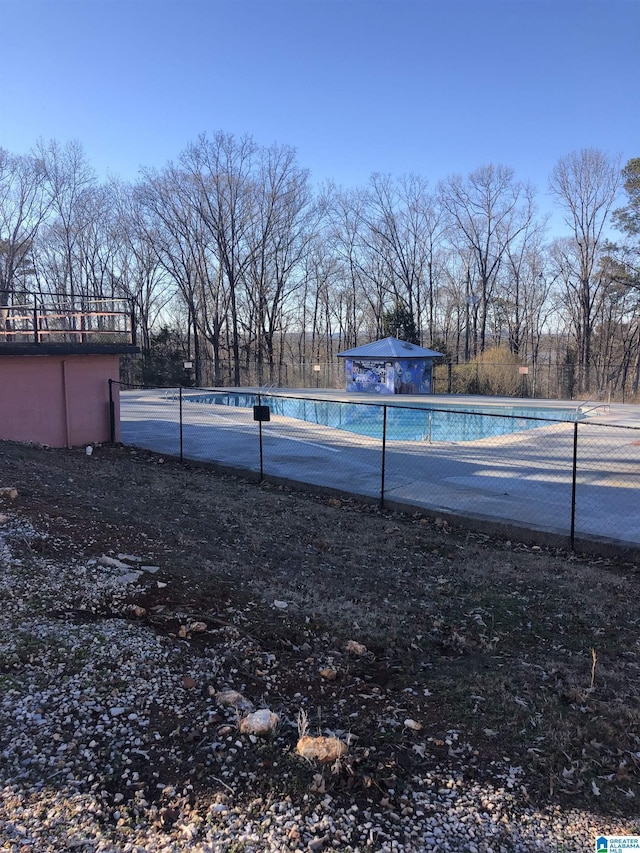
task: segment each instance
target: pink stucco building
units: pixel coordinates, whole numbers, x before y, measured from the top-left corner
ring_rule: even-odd
[[[88,322],[98,314],[95,310],[84,312],[77,335],[74,328],[61,330],[50,323],[44,329],[35,311],[22,315],[6,310],[4,321],[0,326],[0,439],[43,444],[54,447],[70,447],[119,439],[119,363],[121,354],[137,351],[131,334],[132,324],[128,319],[123,328],[99,329],[100,341],[96,342],[96,331]],[[101,311],[101,317],[112,317],[116,313]],[[126,315],[121,310],[115,316]],[[75,311],[74,320],[81,316]]]

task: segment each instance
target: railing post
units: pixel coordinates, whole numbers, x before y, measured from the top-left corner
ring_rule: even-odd
[[[131,326],[130,333],[130,339],[133,346],[137,345],[136,319],[135,310],[135,304],[133,300],[131,300],[131,308],[129,317]]]
[[[36,303],[34,301],[33,314],[33,323],[34,343],[40,343],[39,337],[38,320],[38,312]]]
[[[381,511],[384,507],[385,476],[386,445],[386,435],[387,413],[387,406],[383,405],[383,419],[382,442],[381,476],[380,507]]]
[[[572,476],[571,518],[570,533],[570,546],[572,552],[574,550],[575,532],[576,489],[577,477],[577,456],[578,434],[578,423],[577,420],[574,424],[573,447]]]

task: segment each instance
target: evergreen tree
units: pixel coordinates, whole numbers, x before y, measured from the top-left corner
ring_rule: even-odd
[[[385,337],[394,337],[418,345],[420,344],[419,334],[412,314],[406,306],[398,303],[393,308],[383,313],[383,333]]]

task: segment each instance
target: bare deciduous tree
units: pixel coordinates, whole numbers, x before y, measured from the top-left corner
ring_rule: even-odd
[[[575,280],[567,283],[574,290],[577,352],[580,390],[587,393],[590,389],[591,346],[598,299],[597,289],[592,278],[597,263],[598,253],[603,241],[604,229],[616,196],[620,178],[619,162],[608,157],[597,149],[587,148],[567,155],[559,160],[552,172],[549,184],[551,192],[563,211],[575,245],[575,261],[572,273]]]
[[[7,312],[10,291],[18,289],[26,289],[27,280],[31,274],[32,261],[30,255],[40,227],[48,211],[48,202],[45,192],[46,177],[41,161],[34,155],[17,156],[0,148],[0,311],[0,329],[4,328]]]
[[[498,279],[498,275],[508,247],[530,226],[534,213],[533,192],[531,188],[515,180],[513,169],[503,166],[488,165],[475,170],[465,179],[458,175],[452,176],[439,184],[440,202],[448,217],[451,239],[460,241],[470,249],[480,292],[474,294],[479,318],[480,352],[485,349],[489,311],[489,302],[493,295]]]

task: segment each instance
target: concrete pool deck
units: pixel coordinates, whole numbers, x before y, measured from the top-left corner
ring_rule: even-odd
[[[494,524],[509,535],[567,544],[570,529],[574,427],[572,423],[552,422],[537,429],[471,442],[423,442],[387,441],[384,471],[384,505],[464,518],[483,530]],[[640,407],[613,403],[607,408],[593,401],[584,408],[595,406],[579,424],[575,518],[576,548],[583,539],[587,545],[616,545],[640,553]],[[381,440],[277,415],[262,427],[264,476],[379,500],[382,487]],[[250,409],[189,402],[189,395],[212,389],[183,389],[183,451],[185,458],[256,472],[260,471],[259,428]],[[123,391],[121,398],[122,441],[176,457],[180,453],[176,391]],[[287,390],[279,389],[213,389],[230,393],[273,395],[340,402],[456,408],[476,407],[486,410],[499,407],[577,409],[578,402],[440,395],[384,397],[322,389]]]
[[[551,400],[532,398],[467,395],[378,395],[367,393],[344,392],[330,389],[301,389],[223,388],[211,390],[221,393],[256,394],[292,397],[349,403],[365,403],[375,405],[413,406],[417,405],[436,408],[475,408],[480,411],[498,408],[522,408],[567,410],[574,413],[580,410],[586,414],[584,419],[595,422],[640,428],[640,405],[631,404],[611,403],[600,401]],[[184,389],[186,395],[192,390]]]

